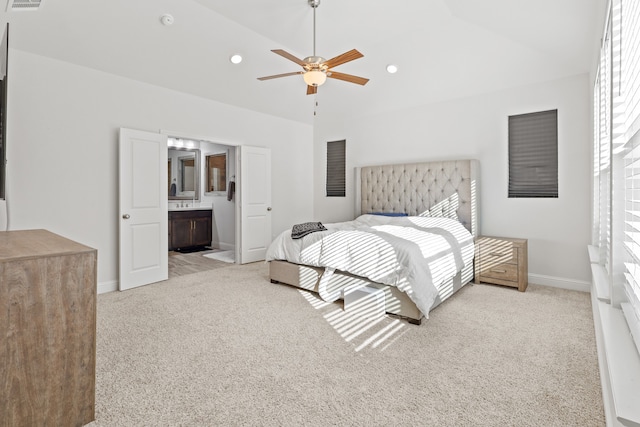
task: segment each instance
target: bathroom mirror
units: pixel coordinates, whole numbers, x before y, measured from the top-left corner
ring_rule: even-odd
[[[206,177],[205,186],[206,184],[205,192],[209,193],[214,192],[226,192],[227,188],[227,152],[222,153],[210,154],[205,156]]]
[[[200,200],[200,191],[199,187],[200,183],[200,150],[174,147],[168,148],[168,200]]]

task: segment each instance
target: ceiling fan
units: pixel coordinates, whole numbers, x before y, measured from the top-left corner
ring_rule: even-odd
[[[333,67],[364,57],[356,48],[328,60],[316,55],[316,21],[315,16],[316,8],[320,5],[320,0],[306,0],[313,11],[313,56],[300,59],[279,48],[271,51],[302,66],[303,70],[301,71],[287,73],[262,77],[257,80],[266,80],[283,77],[302,74],[304,80],[307,85],[307,95],[313,94],[317,94],[317,88],[325,82],[327,77],[357,84],[365,85],[370,79],[333,71]]]

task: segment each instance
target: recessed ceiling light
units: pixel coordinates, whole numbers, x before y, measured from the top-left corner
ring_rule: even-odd
[[[388,73],[393,74],[397,72],[398,71],[398,67],[397,66],[393,64],[388,64],[390,65],[387,65],[386,69]]]
[[[243,59],[241,55],[237,54],[235,54],[230,57],[230,62],[232,62],[234,64],[239,64],[242,60]]]

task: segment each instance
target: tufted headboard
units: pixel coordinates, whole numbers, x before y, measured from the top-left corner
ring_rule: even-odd
[[[402,212],[411,215],[418,215],[426,211],[451,207],[455,211],[460,222],[475,236],[479,235],[478,222],[479,161],[475,160],[454,160],[446,161],[361,167],[356,172],[356,179],[361,181],[359,186],[356,181],[356,188],[360,193],[356,198],[356,211],[362,214],[374,212]]]

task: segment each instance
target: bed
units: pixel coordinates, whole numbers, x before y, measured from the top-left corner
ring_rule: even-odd
[[[474,160],[453,160],[447,161],[371,166],[356,169],[356,211],[360,214],[352,221],[330,224],[319,224],[320,228],[297,239],[291,239],[292,230],[283,231],[272,243],[267,252],[271,282],[291,285],[318,293],[323,300],[331,301],[341,298],[345,288],[372,286],[384,290],[386,312],[418,325],[436,307],[473,279],[473,240],[478,234],[478,162]],[[376,269],[353,260],[376,260]],[[394,269],[389,265],[389,257],[397,259],[402,265]],[[423,260],[414,257],[422,255]]]

